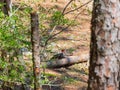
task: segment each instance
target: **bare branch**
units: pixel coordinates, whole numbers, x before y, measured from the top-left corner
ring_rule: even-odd
[[[49,36],[45,43],[45,47],[47,45],[49,40],[61,33],[67,29],[71,24],[69,25],[58,32],[53,35]]]
[[[70,0],[64,8],[62,14],[64,14],[64,13],[67,8],[71,3],[71,2],[75,0]]]
[[[69,11],[63,14],[65,15],[69,13],[77,10],[85,6],[94,0],[91,0],[87,2],[79,7]]]
[[[74,18],[74,22],[78,17],[79,15],[87,9],[83,9],[82,11],[77,14]]]

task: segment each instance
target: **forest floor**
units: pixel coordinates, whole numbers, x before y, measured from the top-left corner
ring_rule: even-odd
[[[76,21],[75,25],[71,26],[65,31],[61,33],[54,38],[56,39],[53,43],[52,41],[52,45],[54,45],[53,51],[58,52],[63,49],[67,51],[67,53],[68,53],[74,56],[78,56],[82,54],[89,54],[90,38],[90,25],[91,15],[90,11],[92,11],[92,4],[90,3],[84,7],[80,9],[65,15],[65,17],[69,18],[70,19],[74,20],[74,19],[77,15],[79,16],[75,19]],[[52,70],[46,69],[47,74],[51,74],[56,77],[52,78],[54,77],[49,77],[52,83],[61,85],[65,87],[66,89],[64,90],[86,90],[88,77],[88,63],[90,62],[85,62],[87,63],[83,63],[77,64],[67,68],[63,68]],[[44,8],[49,9],[52,7],[57,6],[55,7],[59,8],[57,9],[62,11],[69,0],[57,0],[57,2],[56,2],[53,0],[53,2],[50,2],[50,0],[45,0],[45,2],[44,3],[40,3]],[[87,0],[76,0],[76,6],[79,6],[89,1]],[[73,9],[73,7],[68,7],[66,11]],[[58,30],[54,32],[58,32],[60,30]],[[16,0],[15,0],[16,2],[18,1]],[[80,13],[79,15],[77,14]],[[78,2],[79,1],[81,2]]]
[[[77,18],[76,20],[77,24],[74,26],[67,28],[69,29],[56,36],[57,41],[53,42],[54,46],[56,46],[55,51],[59,50],[60,49],[64,49],[68,52],[66,53],[70,53],[74,56],[78,56],[82,54],[89,54],[90,36],[90,25],[91,15],[87,10],[83,10],[88,7],[91,11],[91,3],[77,11],[73,12],[70,13],[65,16],[69,18],[70,19],[74,19],[77,14],[77,13],[82,12]],[[63,68],[54,70],[57,76],[61,75],[60,78],[57,79],[55,83],[62,84],[66,89],[64,90],[86,90],[88,77],[88,63],[90,62],[85,62],[87,63],[82,63],[74,65],[68,68]],[[62,10],[68,1],[66,0],[58,0],[58,2],[49,3],[46,1],[47,2],[43,4],[44,6],[49,7],[52,5],[58,5],[59,9]],[[89,0],[81,0],[82,2],[80,3],[84,3],[88,1]],[[51,72],[51,70],[46,71],[49,72]]]

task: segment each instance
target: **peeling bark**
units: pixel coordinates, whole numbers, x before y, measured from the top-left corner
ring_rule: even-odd
[[[40,56],[39,49],[40,49],[39,44],[40,43],[39,38],[39,27],[38,14],[36,12],[32,12],[31,15],[31,35],[32,49],[32,55],[33,65],[34,79],[34,90],[41,90],[40,85],[40,59],[39,56],[40,58],[39,54]]]
[[[92,26],[91,29],[91,33],[90,56],[90,60],[89,75],[88,86],[88,90],[120,90],[120,1],[118,0],[94,0],[93,10],[93,14],[91,22]]]

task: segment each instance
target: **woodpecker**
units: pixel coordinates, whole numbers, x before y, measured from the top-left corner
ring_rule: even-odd
[[[50,59],[61,59],[66,57],[65,52],[65,50],[61,50],[61,53],[56,54]]]

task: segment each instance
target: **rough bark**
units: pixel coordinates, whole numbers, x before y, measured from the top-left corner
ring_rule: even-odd
[[[47,60],[49,61],[43,63],[46,67],[47,68],[55,68],[68,67],[75,64],[86,62],[89,60],[89,55],[88,55],[84,54],[86,55],[76,56],[69,56],[62,59],[50,60],[51,61]]]
[[[40,59],[39,56],[40,58],[39,53],[40,55],[39,51],[40,47],[39,49],[39,42],[40,44],[39,37],[39,27],[38,14],[36,12],[32,12],[31,15],[31,35],[32,49],[32,54],[33,60],[32,58],[33,62],[33,66],[34,78],[34,90],[41,90],[40,87]]]
[[[88,86],[88,90],[120,90],[120,84],[119,86],[120,78],[120,1],[118,0],[94,0],[93,10],[93,14],[91,23],[92,25],[91,30],[91,34],[90,59],[89,75]]]
[[[12,5],[11,0],[0,0],[0,3],[3,4],[2,11],[3,11],[5,15],[10,15],[11,7]]]

